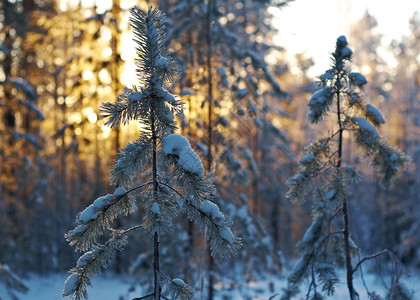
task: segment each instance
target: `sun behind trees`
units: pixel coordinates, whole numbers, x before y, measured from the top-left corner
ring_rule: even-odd
[[[159,255],[160,236],[173,229],[173,218],[180,212],[185,212],[200,231],[206,233],[212,255],[222,258],[230,258],[240,246],[240,240],[232,233],[229,222],[213,201],[215,189],[212,181],[205,177],[202,163],[186,138],[172,132],[176,129],[174,115],[182,115],[181,102],[164,88],[178,77],[178,68],[173,58],[166,54],[164,45],[165,39],[164,15],[157,9],[150,8],[146,14],[135,7],[131,11],[131,24],[137,45],[137,70],[140,86],[131,90],[126,90],[115,103],[102,103],[99,113],[109,127],[113,127],[128,123],[131,119],[139,122],[143,126],[139,138],[125,147],[117,157],[117,161],[110,174],[111,183],[118,187],[113,194],[100,197],[77,216],[76,227],[66,235],[67,241],[78,250],[86,252],[79,259],[75,268],[71,269],[63,291],[63,296],[69,296],[73,299],[87,299],[86,286],[91,284],[90,278],[109,265],[116,251],[120,251],[127,242],[127,234],[133,230],[144,229],[153,241],[153,252],[154,290],[140,299],[151,297],[158,299],[164,298],[163,293],[171,294],[175,299],[191,299],[193,291],[181,278],[171,279],[160,270]],[[145,204],[145,214],[143,223],[127,229],[111,229],[111,223],[120,214],[126,215],[135,211],[138,202]],[[96,244],[97,239],[106,228],[111,232],[111,238],[104,244]],[[143,184],[137,185],[136,179],[141,175],[145,175],[148,179]],[[162,286],[167,287],[162,292]]]
[[[375,106],[365,103],[362,93],[367,81],[363,74],[351,72],[348,66],[353,53],[343,35],[337,39],[335,51],[332,55],[332,67],[319,77],[322,88],[313,95],[308,103],[310,123],[318,123],[328,115],[336,121],[337,127],[324,137],[312,142],[305,150],[305,155],[298,163],[299,173],[289,180],[288,198],[303,201],[309,195],[314,201],[312,213],[313,221],[297,248],[301,257],[288,277],[289,287],[282,299],[290,299],[296,294],[298,285],[306,278],[310,277],[310,283],[306,299],[324,299],[317,289],[318,281],[323,292],[328,295],[334,295],[336,285],[339,281],[335,268],[346,268],[348,290],[351,300],[360,299],[353,285],[353,276],[361,267],[362,263],[387,253],[392,260],[396,260],[395,256],[387,250],[360,259],[360,250],[351,237],[349,221],[348,204],[351,199],[351,184],[360,180],[359,172],[355,167],[343,161],[343,153],[348,150],[343,145],[343,135],[345,131],[353,136],[354,144],[361,154],[370,160],[370,165],[379,173],[382,187],[389,187],[398,173],[405,167],[409,160],[401,151],[392,147],[381,138],[377,130],[385,121],[380,111]],[[410,297],[399,282],[399,274],[396,274],[388,292],[387,299],[409,299]],[[368,290],[368,295],[374,299],[378,297],[375,293]],[[338,229],[339,226],[343,226],[342,230]],[[354,258],[358,258],[356,264]]]

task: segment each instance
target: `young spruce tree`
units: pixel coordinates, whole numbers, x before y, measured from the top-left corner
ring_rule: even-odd
[[[307,294],[307,299],[324,299],[317,289],[318,281],[324,294],[330,295],[334,293],[335,284],[339,281],[336,272],[336,268],[345,268],[350,299],[354,300],[359,298],[353,284],[353,275],[360,268],[362,263],[383,254],[393,255],[387,250],[356,260],[359,249],[353,241],[349,229],[348,202],[351,198],[350,184],[360,178],[357,169],[343,160],[344,145],[342,136],[346,130],[353,138],[354,143],[361,154],[369,159],[371,166],[379,173],[382,187],[389,187],[400,170],[404,168],[409,159],[400,151],[392,147],[381,138],[377,130],[385,121],[379,110],[374,106],[366,103],[362,95],[363,89],[367,82],[366,78],[360,73],[351,72],[348,66],[353,53],[343,35],[337,39],[335,51],[332,55],[332,68],[320,76],[321,89],[312,96],[308,104],[310,123],[318,123],[328,116],[336,121],[336,127],[330,134],[311,143],[305,150],[305,156],[298,162],[299,172],[288,181],[289,187],[288,198],[302,200],[309,194],[313,201],[312,223],[297,247],[301,257],[288,278],[289,286],[284,299],[288,299],[297,291],[297,287],[304,278],[310,277],[310,284]],[[397,279],[393,280],[387,299],[408,299],[409,297]],[[367,291],[371,298],[378,299],[376,294]],[[339,230],[337,226],[344,226]]]
[[[165,86],[173,82],[178,77],[178,68],[173,58],[165,52],[165,17],[157,8],[148,10],[147,14],[134,7],[131,11],[131,24],[137,45],[137,70],[140,86],[124,92],[115,103],[103,103],[100,108],[100,114],[108,126],[115,127],[133,120],[139,121],[142,127],[138,140],[127,145],[117,157],[117,161],[110,174],[111,183],[118,187],[112,195],[108,194],[97,199],[77,216],[76,227],[66,235],[67,241],[78,250],[85,252],[79,259],[65,283],[63,295],[75,299],[87,299],[86,287],[91,284],[90,278],[109,265],[116,251],[120,250],[127,242],[127,233],[142,228],[147,231],[153,241],[154,258],[153,262],[154,280],[154,290],[140,298],[167,299],[162,293],[167,293],[178,299],[191,299],[193,291],[181,278],[171,279],[160,270],[159,255],[160,236],[173,229],[173,218],[181,211],[186,213],[188,217],[207,237],[212,254],[221,258],[227,258],[234,254],[240,245],[240,241],[231,231],[229,222],[213,202],[214,184],[204,176],[204,169],[200,159],[184,136],[173,133],[175,127],[174,114],[181,114],[181,102],[166,90]],[[142,224],[126,229],[111,229],[111,223],[120,214],[128,215],[136,209],[137,201],[145,204],[145,214]],[[106,228],[111,232],[111,237],[105,244],[97,244],[97,239]],[[135,185],[135,180],[140,175],[146,175],[149,179],[142,184]]]

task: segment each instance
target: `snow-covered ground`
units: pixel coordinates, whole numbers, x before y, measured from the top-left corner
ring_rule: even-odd
[[[227,280],[222,284],[216,284],[216,299],[221,299],[267,300],[271,297],[281,292],[287,283],[284,277],[271,276],[250,282],[246,284]],[[147,291],[142,291],[137,287],[136,291],[131,289],[133,280],[128,277],[114,275],[107,273],[93,278],[93,287],[88,287],[89,299],[94,300],[127,300],[144,295]],[[62,299],[61,294],[63,284],[67,277],[67,274],[54,274],[45,277],[34,275],[22,280],[30,288],[26,294],[16,293],[20,300],[57,300]],[[385,296],[385,290],[383,284],[383,280],[388,281],[372,274],[366,274],[364,277],[367,285],[371,291],[376,291],[380,296]],[[407,287],[414,292],[413,299],[420,299],[420,274],[403,279]],[[338,284],[335,295],[327,298],[331,300],[336,299],[348,299],[348,293],[345,281],[344,273],[342,273],[341,283]],[[360,277],[355,277],[355,286],[360,295],[360,299],[368,299],[365,288],[364,288]],[[9,300],[10,298],[2,285],[0,285],[0,300]],[[306,291],[302,286],[302,293],[296,300],[304,299]],[[280,295],[271,298],[275,300],[280,299]],[[196,299],[200,299],[199,294]]]
[[[280,300],[283,289],[287,286],[287,280],[283,277],[272,277],[256,281],[252,281],[245,285],[240,286],[236,289],[220,293],[227,296],[225,299],[238,299],[267,300],[271,298],[273,300]],[[384,284],[389,284],[389,278],[382,278],[373,274],[365,274],[364,277],[365,282],[370,292],[375,292],[385,299],[386,291]],[[337,285],[335,294],[325,298],[329,300],[349,299],[347,287],[345,280],[345,274],[343,271],[340,275],[340,281]],[[406,277],[402,280],[408,289],[413,292],[413,299],[420,299],[420,274],[415,275],[417,276]],[[367,292],[363,285],[362,279],[358,276],[356,276],[354,282],[355,288],[359,294],[361,299],[368,299]],[[301,293],[296,298],[296,300],[306,299],[307,288],[303,284],[301,287]],[[270,292],[270,284],[274,292]],[[322,292],[320,287],[318,287],[318,292]]]
[[[89,300],[119,300],[132,299],[141,295],[142,295],[141,291],[130,291],[131,284],[131,280],[124,277],[118,276],[111,274],[103,274],[105,275],[94,276],[92,282],[92,287],[88,287]],[[21,300],[61,300],[66,299],[61,296],[64,283],[68,276],[68,274],[64,273],[62,274],[55,274],[43,277],[43,276],[32,275],[27,278],[24,278],[23,281],[30,290],[25,294],[15,292],[15,295]],[[0,300],[7,300],[11,299],[7,294],[3,286],[0,283]]]

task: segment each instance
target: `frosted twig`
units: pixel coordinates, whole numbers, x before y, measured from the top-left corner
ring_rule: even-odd
[[[389,255],[393,258],[394,258],[394,256],[392,252],[386,249],[379,252],[369,256],[367,256],[362,259],[357,263],[352,272],[353,273],[355,273],[360,265],[367,260],[370,260],[375,258],[384,254],[388,254]]]
[[[146,299],[152,296],[154,296],[154,293],[151,293],[144,296],[131,299],[133,300],[139,300]]]

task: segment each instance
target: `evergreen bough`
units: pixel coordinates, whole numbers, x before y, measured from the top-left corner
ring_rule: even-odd
[[[91,284],[91,277],[99,272],[110,264],[116,251],[120,251],[127,242],[127,233],[142,228],[146,230],[153,241],[154,249],[153,269],[154,273],[154,290],[140,299],[151,297],[155,299],[167,298],[162,294],[162,285],[166,287],[165,291],[176,299],[191,299],[194,290],[179,278],[171,279],[160,270],[159,257],[159,242],[162,235],[173,229],[173,218],[180,212],[186,213],[188,217],[201,231],[206,233],[212,255],[223,259],[234,255],[240,245],[240,239],[233,234],[230,228],[230,223],[213,201],[215,190],[213,183],[204,176],[204,169],[200,159],[186,138],[172,132],[176,129],[174,115],[182,114],[181,102],[164,88],[178,77],[178,67],[175,61],[165,50],[165,16],[156,8],[150,8],[146,14],[136,7],[131,10],[131,24],[137,45],[137,73],[140,85],[121,94],[116,103],[102,103],[99,111],[101,116],[111,128],[136,119],[143,127],[137,140],[127,145],[117,157],[116,163],[110,174],[111,183],[117,186],[116,192],[98,198],[77,216],[75,229],[66,234],[67,241],[78,250],[84,252],[77,262],[77,266],[70,270],[71,275],[66,279],[63,295],[75,299],[88,299],[86,287]],[[119,214],[128,215],[135,210],[138,202],[145,204],[145,215],[142,223],[127,229],[112,229],[110,225]],[[111,237],[105,244],[98,244],[96,239],[103,234],[106,228],[111,232]],[[148,177],[144,184],[135,185],[139,174]]]
[[[352,56],[352,51],[349,47],[345,36],[340,36],[337,40],[335,50],[332,54],[332,67],[319,77],[321,89],[314,94],[308,102],[310,123],[317,123],[323,121],[325,117],[335,118],[337,128],[328,136],[315,140],[305,150],[304,156],[298,163],[298,173],[288,181],[289,189],[288,198],[304,201],[308,194],[313,200],[312,223],[297,246],[300,257],[288,279],[289,286],[282,299],[289,299],[297,293],[299,284],[306,278],[310,277],[310,284],[306,299],[324,299],[317,289],[318,283],[326,296],[334,294],[336,284],[339,280],[336,272],[336,268],[346,268],[347,284],[351,300],[359,299],[353,284],[353,275],[360,268],[362,263],[383,254],[387,254],[394,260],[394,255],[386,250],[364,258],[355,263],[356,254],[359,254],[359,249],[352,239],[349,230],[348,205],[351,195],[350,184],[359,180],[360,175],[357,169],[343,160],[343,134],[346,130],[353,138],[355,144],[362,154],[369,159],[371,165],[377,172],[381,179],[381,185],[386,188],[392,185],[393,180],[410,160],[399,150],[392,147],[380,137],[378,130],[385,121],[379,109],[365,101],[362,95],[367,81],[363,74],[352,72],[348,66]],[[388,299],[408,299],[409,295],[396,278],[391,286]],[[344,227],[341,231],[337,229],[337,220],[339,216]]]

